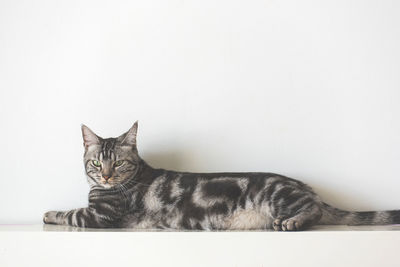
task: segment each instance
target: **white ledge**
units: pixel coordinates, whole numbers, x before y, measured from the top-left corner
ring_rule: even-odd
[[[153,229],[149,230],[139,230],[127,228],[105,228],[101,229],[95,228],[83,228],[66,226],[47,224],[0,224],[0,232],[36,232],[40,231],[45,232],[160,232],[191,233],[195,232],[208,233],[233,233],[237,232],[246,233],[256,232],[261,233],[272,233],[276,231],[269,230],[231,231],[170,231]],[[311,232],[321,232],[342,231],[346,232],[351,231],[400,231],[400,224],[398,225],[386,225],[364,226],[357,226],[335,225],[320,225],[312,227],[312,228],[300,233]]]
[[[400,226],[319,226],[303,232],[244,231],[230,231],[212,232],[190,231],[179,232],[163,231],[137,231],[130,229],[86,229],[48,225],[0,225],[0,266],[105,266],[109,267],[120,266],[171,266],[175,267],[184,266],[253,267],[269,266],[273,267],[286,266],[321,266],[325,267],[336,266],[386,266],[400,266],[397,255],[400,241]]]

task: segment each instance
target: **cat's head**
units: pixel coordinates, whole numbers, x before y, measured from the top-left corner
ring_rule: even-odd
[[[84,162],[89,184],[92,186],[99,185],[104,188],[111,188],[126,181],[135,175],[140,159],[137,152],[136,139],[138,124],[136,121],[129,131],[116,138],[102,138],[97,135],[85,125],[82,125],[82,132],[85,150],[84,157]]]

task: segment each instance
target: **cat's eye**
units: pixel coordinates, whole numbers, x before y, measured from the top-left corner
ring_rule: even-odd
[[[99,167],[101,166],[101,163],[99,161],[95,160],[93,160],[92,163],[94,166]]]
[[[115,162],[114,165],[116,167],[120,166],[125,162],[123,160],[119,160]]]

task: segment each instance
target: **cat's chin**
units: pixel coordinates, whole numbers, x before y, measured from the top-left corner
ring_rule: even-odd
[[[116,184],[112,184],[106,183],[108,184],[101,184],[102,187],[106,189],[110,189],[116,186]]]
[[[110,182],[108,182],[100,180],[101,181],[97,181],[96,184],[104,189],[112,189],[117,187],[125,182],[125,180],[117,180],[119,181],[114,180]]]

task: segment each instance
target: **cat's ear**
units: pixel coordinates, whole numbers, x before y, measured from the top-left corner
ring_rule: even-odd
[[[136,141],[138,125],[138,121],[136,121],[133,125],[129,130],[129,131],[125,133],[119,137],[118,138],[122,145],[125,145],[136,146]]]
[[[82,124],[81,126],[83,141],[85,142],[83,143],[85,148],[87,148],[92,145],[96,145],[100,144],[100,138],[91,130],[86,126]]]

